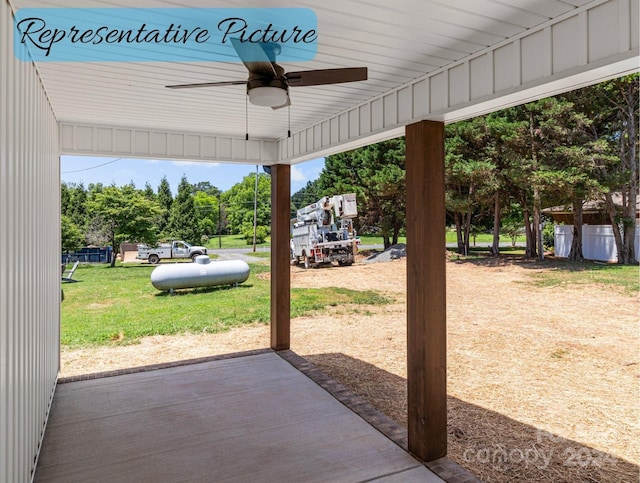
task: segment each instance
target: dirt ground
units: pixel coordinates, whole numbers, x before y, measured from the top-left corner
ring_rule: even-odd
[[[639,322],[640,304],[637,297],[602,285],[538,288],[531,284],[530,274],[538,269],[527,263],[447,261],[449,457],[487,481],[638,481],[640,426],[640,379]],[[335,286],[382,291],[396,302],[380,306],[346,306],[292,320],[292,349],[406,427],[406,263],[399,261],[310,270],[292,267],[292,286],[299,287]],[[149,337],[134,345],[62,351],[62,376],[67,376],[259,348],[269,346],[269,326],[258,325],[242,327],[223,334],[211,334]]]

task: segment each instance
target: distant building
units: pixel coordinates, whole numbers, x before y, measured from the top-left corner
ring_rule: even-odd
[[[617,260],[617,249],[611,224],[607,215],[604,199],[586,201],[583,205],[582,248],[584,259],[609,262]],[[554,252],[556,257],[569,257],[573,236],[573,213],[571,205],[567,206],[559,206],[543,209],[542,212],[551,216],[554,223]],[[638,223],[640,216],[640,196],[638,196],[636,204],[636,223],[635,248],[636,260],[640,261],[640,228]],[[622,193],[613,193],[612,197],[618,212],[622,210]]]

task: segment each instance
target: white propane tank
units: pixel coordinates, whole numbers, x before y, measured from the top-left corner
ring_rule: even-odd
[[[205,287],[219,285],[237,284],[245,281],[249,278],[250,269],[247,263],[241,260],[216,261],[212,262],[208,255],[201,255],[196,258],[194,263],[180,263],[161,265],[155,268],[151,274],[151,283],[157,290],[170,290],[184,288]]]

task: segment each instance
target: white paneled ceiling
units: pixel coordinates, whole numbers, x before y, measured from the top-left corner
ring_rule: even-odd
[[[64,0],[10,0],[15,8],[38,7],[239,7],[306,7],[314,10],[318,18],[318,53],[314,60],[295,64],[280,63],[287,70],[299,70],[357,66],[368,66],[369,80],[362,82],[339,85],[293,88],[291,92],[292,108],[277,110],[248,105],[249,132],[252,138],[279,139],[287,132],[290,114],[291,130],[298,131],[403,84],[571,11],[588,2],[581,0],[323,0],[284,1],[192,0],[181,2],[150,0],[129,3],[114,0],[90,1]],[[164,86],[170,84],[239,80],[246,78],[247,71],[239,61],[218,63],[38,63],[38,69],[59,121],[207,133],[223,136],[242,137],[246,130],[245,91],[243,85],[169,91]]]

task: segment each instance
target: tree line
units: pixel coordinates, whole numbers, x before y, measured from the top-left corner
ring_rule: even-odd
[[[500,255],[499,238],[501,233],[514,237],[520,230],[524,231],[527,257],[539,257],[543,252],[543,207],[570,205],[574,221],[574,234],[570,259],[582,260],[582,207],[586,200],[601,199],[614,233],[620,263],[633,263],[638,175],[639,76],[636,74],[446,126],[445,155],[446,207],[449,224],[455,228],[459,253],[468,254],[471,240],[479,230],[493,232],[492,255]],[[262,242],[270,230],[270,180],[268,175],[254,173],[224,193],[207,181],[192,184],[183,176],[174,198],[165,177],[155,191],[147,182],[145,189],[137,189],[132,183],[123,187],[61,183],[62,247],[67,250],[86,245],[111,245],[116,253],[123,241],[154,243],[160,240],[181,239],[193,244],[205,243],[216,234],[242,234],[249,242],[253,240],[254,198],[257,177],[257,240]],[[357,196],[359,214],[356,224],[358,232],[382,235],[385,247],[396,243],[405,229],[405,139],[398,138],[327,157],[320,177],[292,195],[290,216],[295,217],[296,209],[315,202],[323,196],[354,192]],[[623,205],[615,204],[613,193],[619,193]]]
[[[445,156],[446,174],[446,205],[448,221],[455,227],[459,253],[468,254],[471,238],[477,230],[485,228],[493,233],[492,254],[498,255],[500,232],[515,235],[520,228],[524,230],[527,257],[540,257],[543,252],[543,208],[560,205],[570,205],[574,220],[573,239],[570,256],[574,260],[582,260],[582,208],[586,200],[601,199],[614,233],[620,263],[633,263],[636,210],[638,191],[638,122],[639,76],[636,74],[446,126]],[[293,204],[298,207],[314,202],[321,196],[347,192],[356,192],[359,209],[358,229],[363,233],[372,232],[383,236],[385,247],[395,243],[405,227],[405,146],[403,137],[327,157],[321,177],[293,195]],[[614,203],[613,193],[621,193],[622,207]]]
[[[224,193],[208,181],[191,184],[183,175],[174,198],[167,178],[163,177],[156,190],[148,183],[140,190],[133,183],[123,186],[90,184],[86,187],[82,184],[61,183],[61,243],[63,251],[70,251],[86,245],[103,246],[112,245],[114,253],[118,252],[122,243],[129,242],[154,244],[163,240],[180,239],[192,244],[206,244],[212,236],[220,234],[241,234],[248,239],[253,239],[254,198],[256,174],[251,174]],[[270,181],[266,174],[258,174],[257,233],[259,241],[268,235],[270,220]]]

